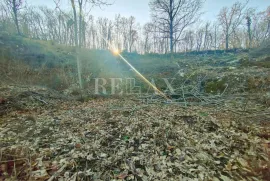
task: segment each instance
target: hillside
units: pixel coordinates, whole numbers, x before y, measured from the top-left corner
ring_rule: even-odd
[[[270,75],[269,44],[250,51],[180,53],[172,55],[144,54],[122,52],[122,56],[167,96],[167,100],[155,94],[154,90],[139,77],[120,57],[106,50],[80,50],[79,55],[82,64],[83,90],[79,88],[77,77],[76,52],[74,48],[57,44],[52,41],[35,40],[1,33],[0,38],[0,82],[0,180],[163,180],[270,180],[270,164],[270,121]],[[136,80],[135,88],[140,86],[141,94],[137,90],[132,94],[125,89],[129,84],[124,81],[132,78]],[[105,94],[99,86],[100,92],[96,93],[96,78],[107,79]],[[112,78],[123,79],[118,86],[110,84]],[[115,86],[123,89],[123,94],[118,94],[121,90],[112,91]]]
[[[77,84],[76,50],[74,47],[70,47],[57,44],[52,41],[47,41],[35,40],[19,36],[11,35],[7,33],[0,33],[1,59],[1,72],[3,76],[1,82],[10,81],[14,83],[21,83],[31,85],[35,85],[46,86],[58,90],[62,90],[66,89],[74,84]],[[115,63],[116,59],[109,51],[101,50],[93,50],[81,49],[79,53],[79,57],[83,65],[82,74],[86,85],[88,77],[98,77],[104,72],[115,76],[119,76],[119,69]]]

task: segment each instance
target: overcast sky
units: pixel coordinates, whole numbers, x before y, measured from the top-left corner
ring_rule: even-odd
[[[95,17],[106,17],[113,20],[116,14],[120,14],[127,17],[132,15],[136,18],[137,22],[143,24],[150,21],[151,17],[150,16],[150,10],[148,4],[150,0],[107,0],[115,3],[110,6],[105,7],[101,9],[97,7],[90,12]],[[201,19],[207,21],[215,20],[218,13],[222,7],[226,6],[230,6],[238,0],[206,0],[202,11],[205,12]],[[261,11],[266,9],[270,4],[270,0],[250,0],[249,6],[254,7]],[[43,5],[48,6],[54,8],[55,5],[53,0],[28,0],[28,5]],[[69,0],[61,0],[61,7],[66,10],[71,10],[70,7]],[[244,2],[247,0],[240,0],[240,2]]]

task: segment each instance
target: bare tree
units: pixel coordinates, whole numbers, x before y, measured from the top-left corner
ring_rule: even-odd
[[[114,28],[113,21],[110,20],[108,23],[108,30],[107,35],[106,39],[107,37],[107,42],[109,42],[110,46],[112,44],[112,40],[113,36],[112,38],[113,34],[112,36],[113,28]]]
[[[12,10],[14,18],[15,25],[16,25],[17,32],[20,36],[21,34],[21,33],[19,25],[18,17],[18,13],[21,8],[23,3],[22,4],[22,0],[5,0],[6,3],[8,7]]]
[[[0,29],[3,30],[8,31],[8,29],[10,22],[10,18],[9,13],[10,15],[8,8],[4,2],[0,2],[0,10],[1,14],[0,19]]]
[[[248,43],[248,48],[251,48],[252,42],[251,26],[252,20],[251,22],[251,17],[249,16],[246,17],[247,23],[247,27],[248,31],[247,29],[248,33],[249,40]]]
[[[100,7],[106,5],[111,5],[105,0],[78,0],[79,12],[79,31],[78,30],[77,12],[76,7],[75,0],[70,0],[72,6],[74,19],[75,38],[75,45],[80,48],[82,44],[82,40],[83,24],[83,5],[89,4],[91,6],[98,6]],[[78,73],[80,88],[82,88],[83,87],[81,74],[80,61],[78,54],[77,57],[77,61]],[[78,31],[79,33],[78,35]],[[79,39],[79,43],[78,41]]]
[[[99,35],[101,36],[96,38],[98,39],[98,42],[100,49],[106,49],[110,46],[108,45],[109,39],[108,41],[109,35],[109,19],[107,18],[103,18],[99,17],[96,23],[96,27]]]
[[[204,29],[203,28],[199,28],[196,33],[196,51],[200,51],[201,49],[201,48],[203,41],[203,37]]]
[[[122,17],[120,21],[121,27],[120,25],[121,29],[120,30],[122,38],[122,46],[124,50],[128,51],[128,36],[129,38],[128,31],[128,19],[126,17]]]
[[[197,19],[200,14],[200,10],[202,6],[203,2],[202,0],[151,0],[149,4],[152,12],[152,16],[155,24],[159,29],[162,32],[166,35],[169,35],[170,43],[170,50],[172,54],[174,50],[174,46],[181,36],[182,32],[190,25],[196,22]]]
[[[270,7],[268,8],[269,12],[267,10],[262,12],[255,13],[250,16],[251,18],[252,23],[251,23],[252,41],[252,46],[259,46],[261,42],[265,41],[268,38],[266,37],[270,37]]]
[[[210,26],[210,22],[208,22],[205,24],[204,37],[204,45],[203,49],[206,50],[210,47],[209,46],[210,41],[209,40],[210,36],[210,32],[209,28]]]
[[[194,44],[194,32],[190,30],[186,32],[185,33],[184,37],[185,47],[185,52],[192,51]]]
[[[144,51],[144,52],[149,53],[151,48],[151,33],[154,26],[152,23],[148,23],[146,24],[145,24],[143,28],[144,40],[144,46],[143,44],[144,48],[143,47]]]
[[[121,49],[120,45],[121,47],[120,42],[120,36],[121,22],[121,18],[120,14],[119,14],[115,16],[115,20],[114,24],[115,30],[114,28],[115,32],[114,33],[116,38],[115,42],[118,49],[120,50]]]
[[[240,25],[245,17],[245,12],[248,1],[247,1],[244,3],[238,2],[234,3],[232,7],[230,8],[226,7],[222,8],[218,16],[221,26],[225,35],[226,50],[230,49],[229,48],[229,43],[230,37],[236,30]]]
[[[266,15],[267,29],[265,36],[266,37],[270,38],[270,6],[269,6],[266,11]]]
[[[219,30],[218,32],[219,27],[218,23],[214,23],[213,25],[214,33],[213,31],[214,39],[213,37],[214,40],[213,41],[214,45],[213,45],[215,52],[217,50],[218,46],[217,47],[218,39],[218,34]]]
[[[135,25],[135,17],[131,16],[128,20],[128,40],[129,48],[129,52],[132,52],[132,48],[134,44],[138,37],[138,35]]]

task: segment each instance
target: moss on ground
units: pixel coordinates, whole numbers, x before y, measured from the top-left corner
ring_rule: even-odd
[[[226,79],[222,79],[220,80],[213,80],[209,82],[206,83],[205,88],[206,93],[211,93],[215,94],[224,92],[224,90],[225,90],[227,86],[226,85],[227,82]]]

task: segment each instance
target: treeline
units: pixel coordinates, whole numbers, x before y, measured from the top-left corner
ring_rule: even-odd
[[[27,6],[26,2],[22,0],[2,0],[0,6],[0,27],[1,31],[41,40],[49,40],[63,45],[83,47],[91,49],[104,49],[115,48],[128,52],[147,53],[192,52],[211,51],[235,49],[244,49],[256,47],[270,38],[270,7],[266,8],[265,11],[259,12],[256,9],[249,7],[248,2],[243,3],[237,2],[230,7],[225,7],[221,9],[219,14],[215,21],[211,22],[207,22],[199,21],[202,13],[203,0],[197,0],[184,1],[176,0],[151,0],[149,4],[152,16],[152,21],[144,25],[140,25],[133,16],[129,17],[124,17],[117,13],[113,20],[101,17],[93,17],[90,11],[85,10],[97,6],[109,6],[111,2],[104,0],[91,1],[83,0],[66,0],[70,5],[70,12],[63,11],[58,2],[55,1],[55,8]]]

